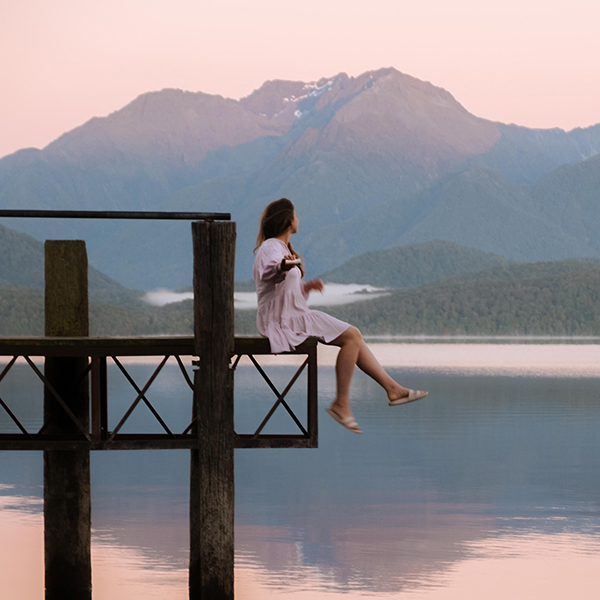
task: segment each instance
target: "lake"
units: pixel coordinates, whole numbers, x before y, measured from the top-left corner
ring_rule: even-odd
[[[390,408],[380,388],[357,370],[352,387],[353,410],[365,434],[355,435],[336,424],[322,409],[333,400],[335,348],[320,346],[319,397],[319,449],[292,450],[236,450],[236,598],[243,600],[395,599],[453,600],[598,598],[600,548],[600,346],[588,343],[471,343],[463,341],[451,344],[417,343],[374,343],[370,345],[395,378],[409,387],[427,389],[431,396],[411,405]],[[187,599],[189,453],[185,451],[92,452],[94,600]],[[43,599],[42,454],[0,452],[0,597],[4,600]],[[236,369],[236,431],[246,432],[257,426],[275,398],[253,366],[243,363]],[[190,415],[190,393],[175,364],[166,366],[148,395],[171,426],[184,428]],[[0,386],[0,396],[30,425],[40,424],[41,390],[24,365],[16,365]],[[112,427],[136,395],[115,368],[108,371]],[[266,357],[262,361],[280,390],[293,373],[296,357]],[[294,433],[294,423],[280,408],[266,431]],[[154,426],[148,411],[140,405],[127,431]],[[292,406],[303,406],[307,387],[304,376],[288,395]],[[139,384],[150,376],[152,365],[130,363],[129,370]],[[12,431],[9,419],[0,411],[0,430]]]

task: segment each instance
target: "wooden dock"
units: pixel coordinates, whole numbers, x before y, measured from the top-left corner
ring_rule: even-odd
[[[191,600],[233,600],[234,448],[316,448],[318,443],[317,402],[317,340],[308,339],[292,353],[306,357],[283,391],[276,389],[256,358],[271,353],[267,338],[234,337],[233,282],[236,223],[207,220],[192,223],[194,255],[194,337],[90,338],[88,332],[87,258],[84,241],[47,241],[46,251],[45,338],[0,338],[0,355],[9,358],[0,375],[0,410],[6,411],[19,433],[0,432],[0,450],[44,451],[45,586],[47,600],[87,600],[92,598],[90,544],[91,538],[90,451],[138,449],[189,449],[191,453],[190,494],[190,557],[189,596]],[[265,380],[265,393],[274,396],[273,404],[254,434],[237,434],[234,430],[233,378],[241,356],[247,356]],[[173,431],[151,403],[149,389],[170,357],[175,359],[190,390],[190,424],[182,431]],[[11,408],[11,399],[2,395],[1,382],[20,357],[29,365],[32,377],[42,381],[44,392],[44,424],[38,431],[29,431]],[[116,426],[110,431],[108,416],[112,408],[107,380],[109,364],[114,364],[129,382],[137,395]],[[163,429],[161,433],[124,434],[121,430],[138,404],[145,403]],[[161,357],[151,377],[142,385],[134,381],[120,357]],[[286,401],[286,394],[304,371],[307,377],[306,414],[299,418]],[[297,434],[267,434],[261,433],[276,409],[287,411],[299,429]],[[191,378],[185,367],[191,360],[195,367]],[[36,356],[45,359],[43,372],[37,365]]]

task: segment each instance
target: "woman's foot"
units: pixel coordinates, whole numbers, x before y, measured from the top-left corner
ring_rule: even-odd
[[[389,406],[394,406],[401,405],[417,401],[427,396],[428,392],[427,391],[415,390],[410,389],[408,395],[404,396],[394,400],[389,400]]]
[[[355,433],[359,434],[363,432],[355,419],[351,410],[348,405],[341,405],[334,402],[326,411],[332,418],[346,428]]]
[[[408,398],[410,391],[409,389],[402,386],[394,382],[393,386],[387,390],[387,394],[389,402],[394,402],[400,400],[404,398]]]

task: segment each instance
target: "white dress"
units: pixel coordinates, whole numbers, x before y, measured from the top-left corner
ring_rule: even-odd
[[[347,329],[350,325],[321,311],[309,309],[307,303],[308,293],[301,278],[300,268],[294,267],[286,272],[280,272],[275,268],[290,251],[284,242],[276,238],[269,238],[263,242],[257,251],[253,271],[258,300],[257,329],[264,336],[269,338],[272,353],[280,353],[292,350],[308,337],[314,336],[325,342],[331,342]]]

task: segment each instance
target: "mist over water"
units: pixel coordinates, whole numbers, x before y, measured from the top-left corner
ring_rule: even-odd
[[[390,409],[380,388],[360,371],[353,378],[352,397],[355,414],[365,433],[355,436],[328,418],[323,409],[333,400],[335,389],[332,348],[319,345],[319,449],[307,450],[236,450],[236,599],[248,600],[358,598],[447,600],[596,598],[600,577],[597,566],[600,555],[600,449],[596,441],[600,425],[600,355],[593,344],[372,344],[370,346],[396,379],[411,387],[429,390],[430,396],[422,402]],[[184,451],[92,452],[94,597],[102,599],[187,598],[189,452]],[[1,452],[0,461],[0,597],[27,600],[43,598],[42,453]],[[253,431],[276,399],[254,367],[241,363],[236,370],[236,432]],[[167,365],[148,395],[170,426],[183,428],[191,410],[191,394],[175,365]],[[27,386],[26,367],[17,364],[0,387],[0,394],[27,424],[37,423],[39,389]],[[136,395],[109,369],[111,427]],[[282,389],[296,370],[289,356],[259,359],[278,389]],[[303,420],[307,384],[302,376],[286,398]],[[295,426],[286,412],[277,409],[267,431],[293,434]],[[127,430],[134,432],[153,427],[153,418],[142,405]],[[152,372],[151,364],[130,364],[133,379],[143,382]],[[0,412],[0,430],[10,430],[9,419]]]
[[[308,306],[329,306],[347,304],[376,298],[389,294],[384,288],[379,288],[365,284],[344,284],[326,283],[323,293],[311,293],[308,302]],[[145,293],[143,300],[154,306],[160,306],[193,298],[193,292],[180,292],[164,289],[159,289]],[[256,292],[234,292],[234,304],[236,309],[257,309],[257,304]]]

